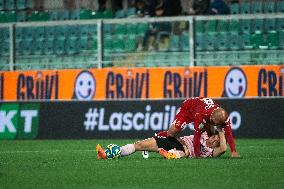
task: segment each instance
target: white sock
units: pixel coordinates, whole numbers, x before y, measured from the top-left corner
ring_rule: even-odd
[[[124,156],[129,155],[135,152],[135,148],[134,144],[128,144],[121,147],[121,156]]]

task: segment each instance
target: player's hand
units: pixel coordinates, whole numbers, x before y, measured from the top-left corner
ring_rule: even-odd
[[[232,158],[240,158],[240,157],[239,153],[235,151],[236,152],[232,152],[231,155]]]
[[[225,133],[225,129],[221,127],[217,127],[216,131],[217,130],[219,132]]]
[[[168,135],[168,131],[161,131],[156,133],[155,132],[155,137],[164,138],[166,138]]]

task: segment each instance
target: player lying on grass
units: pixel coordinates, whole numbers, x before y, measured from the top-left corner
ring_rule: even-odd
[[[159,136],[170,136],[175,137],[183,130],[184,126],[192,122],[194,123],[194,142],[193,140],[194,148],[194,152],[197,158],[200,156],[200,139],[202,132],[206,131],[209,137],[212,135],[212,130],[217,127],[225,128],[225,133],[229,146],[231,150],[231,157],[240,157],[239,153],[236,150],[234,139],[232,133],[230,120],[226,111],[218,104],[213,100],[209,98],[199,97],[194,97],[188,99],[183,102],[178,113],[176,114],[175,118],[170,127],[168,131],[163,131],[158,133]]]
[[[158,152],[164,157],[168,159],[176,159],[185,157],[195,157],[194,150],[193,142],[194,138],[194,134],[189,136],[187,136],[176,138],[170,136],[168,137],[161,137],[157,136],[137,142],[133,144],[128,144],[121,147],[121,157],[125,156],[130,155],[137,151],[145,151]],[[201,144],[200,157],[218,157],[225,153],[227,148],[225,136],[224,129],[219,129],[217,133],[209,137],[205,131],[201,135],[200,142]],[[106,154],[104,149],[99,144],[95,147],[98,154],[98,159],[106,159]]]

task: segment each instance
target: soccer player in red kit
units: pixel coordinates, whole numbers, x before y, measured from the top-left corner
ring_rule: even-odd
[[[214,127],[221,127],[225,128],[225,134],[226,138],[231,150],[231,157],[241,157],[236,150],[234,140],[232,133],[230,120],[225,110],[219,106],[216,102],[209,98],[199,97],[195,97],[187,99],[183,102],[178,113],[177,114],[171,126],[168,131],[163,131],[157,134],[160,136],[169,136],[176,137],[180,133],[184,126],[194,121],[194,140],[193,142],[195,155],[198,159],[200,156],[200,141],[201,133],[205,131],[207,132],[209,137],[214,133]]]

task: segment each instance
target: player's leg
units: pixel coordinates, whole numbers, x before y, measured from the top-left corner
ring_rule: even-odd
[[[183,146],[180,142],[179,140],[178,140],[174,137],[165,137],[167,138],[161,137],[163,138],[156,137],[156,139],[157,145],[160,150],[159,151],[160,155],[161,155],[167,159],[176,159],[181,158],[186,156],[185,154],[185,150]]]
[[[151,138],[143,140],[144,141],[139,141],[133,144],[128,144],[122,147],[122,151],[121,156],[129,155],[137,151],[147,151],[158,152],[164,157],[168,159],[176,159],[181,158],[186,156],[185,150],[183,146],[176,138],[172,137],[153,137],[155,138]]]
[[[178,150],[173,149],[168,151],[163,149],[163,148],[159,150],[160,155],[161,155],[167,159],[179,159],[185,157],[186,157],[186,155],[184,151]]]
[[[142,151],[146,150],[149,151],[158,152],[158,147],[155,139],[153,138],[150,138],[140,141],[135,142],[137,143],[132,144],[128,144],[121,147],[121,156],[131,155],[132,154],[137,151]]]
[[[145,151],[145,150],[147,151],[158,152],[159,149],[155,138],[149,138],[141,141],[139,141],[134,144],[135,146],[135,150],[138,151]]]
[[[121,147],[121,157],[125,156],[130,155],[137,151],[142,151],[146,150],[149,151],[158,152],[158,147],[155,139],[153,138],[150,138],[140,141],[135,142],[137,143],[131,144],[127,144]],[[98,144],[96,147],[97,155],[98,159],[106,159],[106,154],[104,149]]]

